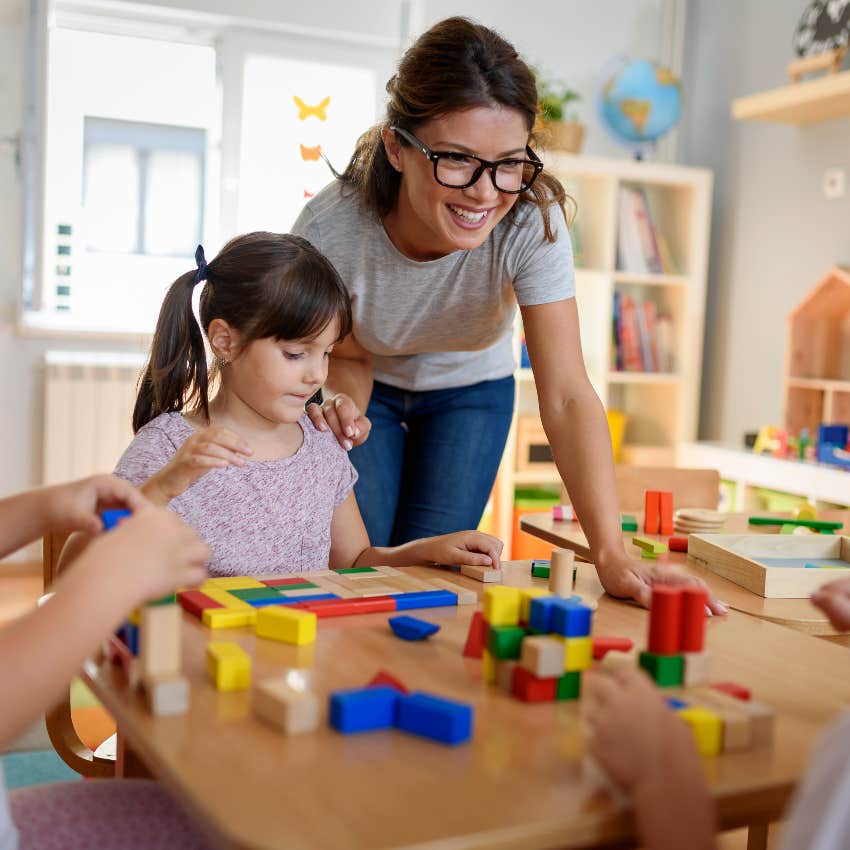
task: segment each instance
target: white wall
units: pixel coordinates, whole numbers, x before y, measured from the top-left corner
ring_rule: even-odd
[[[850,176],[850,117],[800,128],[757,122],[733,122],[729,114],[733,98],[786,84],[785,67],[792,58],[791,37],[804,4],[801,0],[690,0],[685,48],[685,105],[679,148],[681,161],[715,170],[715,187],[700,435],[741,445],[742,434],[763,424],[781,424],[786,315],[833,263],[850,263],[850,197],[826,201],[820,188],[824,169],[842,165]]]

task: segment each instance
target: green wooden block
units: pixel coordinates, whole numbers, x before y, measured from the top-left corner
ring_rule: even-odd
[[[580,671],[574,671],[565,674],[558,678],[557,684],[556,695],[556,700],[569,700],[578,699],[580,695],[581,685],[581,675]]]
[[[550,566],[539,566],[533,565],[531,571],[532,577],[545,578],[550,578]]]
[[[786,535],[790,534],[794,534],[795,529],[797,526],[789,524],[785,524],[781,526],[780,533]]]
[[[154,600],[150,600],[145,604],[154,606],[163,605],[176,604],[176,594],[169,594]]]
[[[521,654],[521,644],[527,633],[523,628],[516,626],[490,626],[488,642],[488,648],[493,657],[502,660],[519,659]]]
[[[357,573],[378,572],[375,568],[371,567],[353,567],[351,568],[337,569],[339,570],[334,571],[340,574],[352,574]]]
[[[843,522],[834,521],[812,520],[768,517],[751,516],[748,520],[750,525],[782,525],[789,524],[793,526],[803,526],[823,532],[829,530],[840,530],[843,526]]]
[[[641,558],[646,559],[657,559],[657,554],[653,552],[646,550],[641,550]]]
[[[232,595],[244,601],[262,599],[267,599],[280,598],[281,594],[274,588],[270,587],[265,587],[261,588],[252,588],[234,589],[227,591]]]
[[[635,516],[627,514],[621,514],[621,530],[624,532],[634,532],[638,531],[638,524]]]
[[[659,540],[653,540],[648,538],[637,536],[632,537],[632,543],[643,550],[657,555],[668,551],[667,544]]]
[[[659,655],[644,650],[639,656],[639,665],[648,672],[659,687],[675,687],[682,684],[684,672],[684,659],[682,655]]]

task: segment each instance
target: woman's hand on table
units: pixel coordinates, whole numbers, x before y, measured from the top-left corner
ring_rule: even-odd
[[[850,579],[840,579],[825,584],[816,590],[811,596],[812,603],[826,614],[834,628],[839,631],[844,632],[850,631]]]
[[[371,427],[371,422],[360,410],[353,400],[347,395],[341,393],[324,401],[322,405],[314,403],[307,406],[306,411],[316,429],[322,431],[332,430],[342,447],[347,451],[365,442],[368,438]]]
[[[706,584],[700,578],[681,573],[669,564],[640,561],[630,557],[624,551],[608,558],[596,560],[596,567],[599,578],[606,592],[615,597],[633,599],[645,608],[650,608],[652,584],[656,583],[674,586],[697,585],[707,588]],[[711,614],[727,614],[729,609],[709,591],[707,605]]]

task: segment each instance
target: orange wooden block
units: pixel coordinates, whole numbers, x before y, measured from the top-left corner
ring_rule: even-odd
[[[659,533],[666,536],[672,535],[674,530],[673,511],[673,493],[664,491],[659,493],[660,501],[659,511],[660,517],[660,528]]]
[[[655,534],[659,533],[660,521],[660,495],[658,491],[647,490],[645,496],[644,534]]]

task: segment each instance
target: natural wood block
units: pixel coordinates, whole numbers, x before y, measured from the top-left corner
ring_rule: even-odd
[[[175,675],[179,673],[181,668],[180,641],[181,631],[182,609],[177,604],[145,606],[141,614],[141,627],[139,655],[142,673],[145,678],[151,677]]]
[[[562,676],[565,670],[565,644],[563,640],[556,637],[537,635],[524,638],[521,647],[520,665],[539,678],[556,678]]]
[[[252,694],[252,710],[257,717],[288,735],[297,734],[317,730],[319,723],[319,703],[315,694],[305,688],[295,687],[284,677],[265,680],[257,685]]]
[[[691,697],[707,705],[732,713],[737,712],[743,714],[749,719],[751,726],[751,748],[769,748],[773,742],[775,712],[771,707],[751,700],[747,701],[737,699],[725,693],[709,687],[699,687],[688,691],[684,698]]]
[[[513,678],[514,670],[517,666],[518,662],[511,660],[499,660],[495,662],[496,670],[496,682],[499,688],[509,693],[513,691]]]
[[[554,549],[551,554],[550,563],[549,589],[553,594],[564,597],[572,596],[573,586],[574,560],[576,554],[571,550],[567,549]]]
[[[491,583],[492,582],[501,582],[503,578],[501,570],[490,567],[484,567],[472,565],[462,565],[461,572],[463,575],[481,582]]]
[[[168,716],[184,714],[188,711],[189,703],[189,680],[178,673],[146,676],[142,680],[142,688],[148,709],[154,716]]]
[[[431,580],[432,584],[456,594],[458,598],[458,605],[476,604],[478,600],[478,595],[475,591],[450,581],[443,579],[436,578]]]
[[[685,687],[700,685],[708,685],[710,678],[710,664],[709,653],[704,651],[695,653],[687,652],[683,653],[684,665],[683,683]]]

